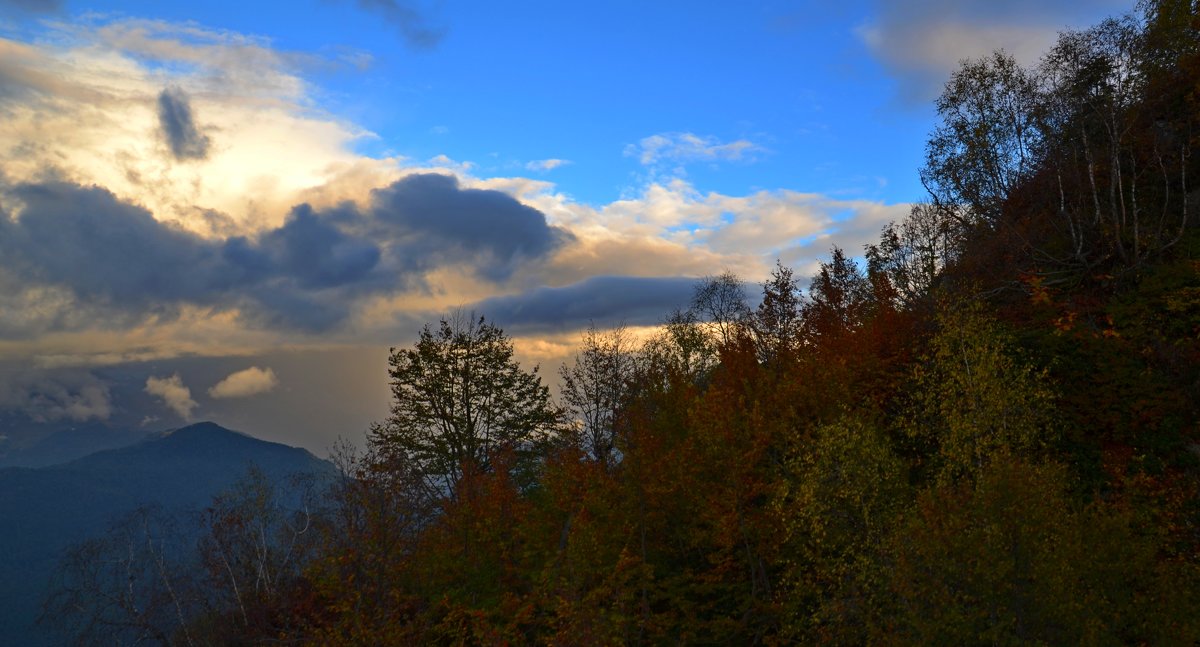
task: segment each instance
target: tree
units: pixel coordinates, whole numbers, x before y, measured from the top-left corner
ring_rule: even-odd
[[[750,314],[745,298],[741,280],[732,272],[726,271],[719,275],[706,277],[696,285],[691,304],[691,310],[696,313],[718,345],[725,346],[732,342],[736,334],[737,327],[745,322]]]
[[[294,628],[286,607],[289,598],[303,579],[301,571],[310,564],[319,549],[314,510],[318,485],[310,475],[296,475],[287,487],[273,481],[258,467],[252,465],[236,483],[216,496],[201,516],[202,531],[198,547],[200,565],[208,577],[204,581],[210,612],[192,623],[192,632],[210,642],[235,642],[252,638],[262,640]]]
[[[833,247],[830,263],[821,262],[818,274],[814,276],[809,291],[809,300],[804,310],[804,319],[807,332],[812,341],[827,340],[859,329],[868,317],[872,299],[871,286],[853,259],[847,257],[839,247]]]
[[[513,357],[513,344],[501,329],[480,317],[457,315],[441,319],[436,331],[426,324],[413,349],[392,349],[389,361],[393,402],[389,418],[372,426],[368,440],[385,457],[394,453],[412,462],[435,493],[454,497],[466,470],[490,471],[496,452],[508,449],[525,458],[556,427],[560,417],[535,369],[526,373]]]
[[[1002,205],[1016,185],[1028,177],[1035,165],[1034,151],[1039,139],[1035,116],[1037,103],[1036,84],[1033,77],[1004,52],[997,52],[989,57],[964,63],[953,75],[935,105],[942,120],[927,144],[925,167],[921,170],[921,178],[939,206],[946,208],[966,207],[970,220],[994,225],[998,221]]]
[[[196,643],[188,625],[192,617],[204,608],[203,589],[195,576],[193,543],[174,517],[155,506],[143,506],[114,522],[105,534],[72,546],[63,557],[39,622],[73,644],[138,644],[149,641],[164,645]]]
[[[1048,383],[1046,372],[1037,370],[1018,353],[1011,333],[983,312],[980,306],[973,304],[940,312],[937,321],[940,329],[932,340],[929,358],[915,373],[914,416],[907,422],[912,436],[937,446],[943,475],[950,480],[975,474],[995,456],[1009,454],[1035,456],[1048,446],[1055,428],[1054,395]]]
[[[606,332],[599,332],[592,324],[583,335],[582,347],[571,366],[563,365],[560,370],[562,381],[562,397],[579,428],[582,447],[592,458],[605,467],[609,465],[615,445],[616,419],[620,408],[625,402],[634,371],[634,358],[632,344],[623,325]]]
[[[750,324],[753,331],[760,360],[766,362],[772,361],[795,352],[801,340],[801,321],[802,297],[791,269],[783,266],[777,259],[776,267],[772,271],[769,279],[762,284],[763,300],[750,318]]]
[[[927,297],[936,279],[946,265],[952,260],[961,240],[961,225],[947,210],[930,203],[913,204],[909,215],[898,224],[890,223],[882,230],[880,243],[867,246],[865,255],[868,266],[868,275],[873,279],[885,276],[901,306],[911,307]]]

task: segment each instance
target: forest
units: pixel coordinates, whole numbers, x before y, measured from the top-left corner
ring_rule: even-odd
[[[739,277],[719,271],[697,282],[691,303],[668,314],[652,336],[622,327],[588,329],[575,358],[560,370],[561,396],[553,399],[542,375],[516,363],[511,339],[484,314],[450,314],[390,356],[391,415],[371,427],[360,451],[348,444],[334,454],[338,472],[327,491],[293,491],[253,475],[206,510],[204,536],[176,554],[163,549],[170,524],[148,512],[71,551],[46,602],[45,615],[66,640],[87,644],[141,639],[168,644],[460,645],[537,644],[1196,644],[1200,639],[1200,225],[1200,159],[1191,155],[1200,137],[1200,18],[1192,0],[1147,0],[1130,14],[1062,34],[1036,65],[1022,66],[1004,52],[960,64],[935,105],[940,123],[929,136],[921,178],[930,195],[863,250],[832,249],[809,282],[781,263],[751,299]],[[145,537],[134,555],[128,536]]]

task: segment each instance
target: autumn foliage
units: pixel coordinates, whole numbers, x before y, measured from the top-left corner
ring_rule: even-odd
[[[626,331],[589,330],[577,360],[563,368],[565,395],[556,407],[535,375],[518,369],[502,331],[483,320],[426,330],[418,347],[393,354],[395,414],[375,427],[365,455],[348,458],[320,526],[323,538],[288,608],[271,589],[273,613],[292,612],[277,640],[319,645],[480,644],[1195,644],[1200,638],[1200,161],[1191,155],[1200,133],[1200,20],[1191,1],[1143,2],[1140,14],[1064,35],[1040,65],[1026,70],[1002,54],[963,65],[936,106],[944,121],[930,140],[924,177],[933,195],[861,255],[835,248],[803,291],[789,268],[777,265],[755,308],[730,274],[703,279],[690,306],[667,316],[657,336],[636,345]],[[472,370],[495,377],[477,383]]]

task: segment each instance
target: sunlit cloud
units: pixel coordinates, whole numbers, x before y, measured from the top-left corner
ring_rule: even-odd
[[[179,374],[175,374],[169,377],[160,378],[152,376],[147,378],[145,385],[145,392],[161,399],[162,403],[186,421],[191,419],[192,410],[197,407],[197,403],[192,399],[190,389],[184,385]]]
[[[217,399],[249,397],[270,391],[278,385],[278,379],[272,368],[261,369],[255,365],[246,369],[232,373],[208,390],[210,396]]]

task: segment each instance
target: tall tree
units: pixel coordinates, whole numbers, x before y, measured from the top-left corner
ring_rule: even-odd
[[[996,52],[992,56],[964,63],[953,75],[935,104],[942,121],[927,143],[926,162],[920,176],[939,206],[950,209],[966,208],[968,220],[996,224],[1001,208],[1013,188],[1030,174],[1036,161],[1034,152],[1039,136],[1035,120],[1037,100],[1035,79],[1011,57],[1003,52]]]
[[[624,404],[634,372],[634,357],[632,343],[623,325],[606,332],[598,331],[592,324],[583,335],[582,346],[572,365],[563,365],[560,370],[562,381],[562,397],[577,426],[582,449],[601,465],[607,467],[613,457],[617,418],[620,407]]]
[[[803,313],[806,331],[812,341],[827,340],[858,329],[867,319],[872,303],[872,291],[871,286],[854,260],[846,256],[840,248],[834,246],[829,263],[821,262],[818,274],[814,276],[809,291],[809,300]]]
[[[413,462],[435,494],[454,496],[465,470],[490,471],[495,454],[505,449],[529,458],[535,445],[553,431],[559,420],[559,413],[551,403],[548,390],[541,382],[536,368],[527,373],[513,357],[513,344],[501,329],[480,317],[457,315],[441,319],[436,331],[427,325],[413,348],[392,349],[389,361],[393,402],[389,418],[372,426],[368,440],[384,456],[395,454]]]
[[[791,354],[797,349],[801,340],[802,326],[801,314],[802,306],[802,297],[792,271],[777,260],[776,265],[767,281],[762,284],[763,299],[750,318],[750,326],[753,332],[760,361],[770,362]]]
[[[938,275],[953,258],[960,241],[962,230],[960,223],[945,209],[930,203],[913,204],[909,215],[899,223],[890,223],[882,230],[880,243],[867,246],[865,255],[868,266],[868,274],[874,282],[885,276],[900,305],[911,307],[928,296]]]

